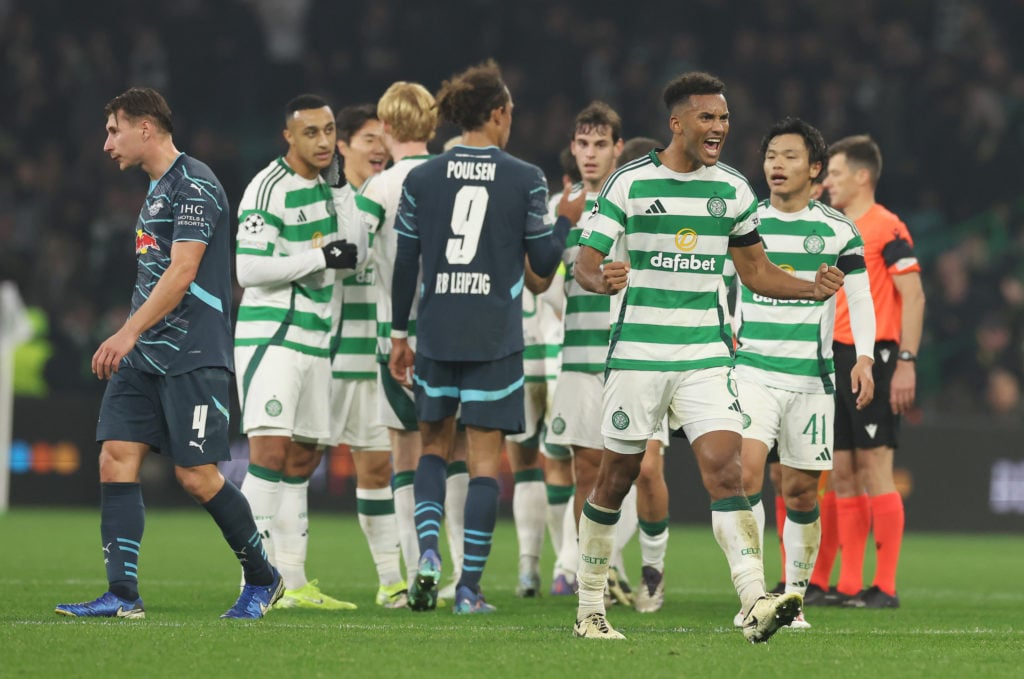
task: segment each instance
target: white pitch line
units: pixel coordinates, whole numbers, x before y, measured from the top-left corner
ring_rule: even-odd
[[[527,627],[520,625],[432,625],[428,627],[403,623],[389,624],[334,623],[320,624],[281,622],[272,621],[272,615],[264,624],[275,629],[321,630],[332,629],[363,631],[462,631],[473,630],[483,632],[538,632],[567,631],[569,627]],[[829,635],[842,635],[855,636],[866,635],[883,637],[898,636],[976,636],[1013,634],[1024,636],[1024,629],[989,629],[985,628],[949,629],[865,630],[841,629],[820,627]],[[202,622],[176,622],[153,620],[96,620],[76,619],[64,617],[50,621],[30,620],[0,621],[0,626],[52,626],[78,623],[107,626],[118,625],[143,625],[149,627],[171,628],[194,627]],[[702,633],[694,628],[676,628],[645,628],[634,630],[635,635]],[[716,627],[709,631],[716,633],[738,635],[739,631],[732,627]],[[237,622],[212,620],[205,624],[212,626],[237,626]],[[814,635],[813,631],[800,633]],[[242,624],[252,624],[257,621]]]

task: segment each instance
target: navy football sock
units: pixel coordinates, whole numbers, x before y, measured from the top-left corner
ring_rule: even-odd
[[[273,582],[273,574],[248,503],[240,490],[226,479],[223,487],[203,506],[214,519],[242,566],[246,583],[259,586],[267,586]]]
[[[489,477],[478,477],[470,480],[466,501],[465,516],[464,564],[459,586],[466,586],[478,594],[480,580],[489,555],[497,514],[499,487],[496,479]]]
[[[414,488],[415,506],[414,517],[421,555],[430,548],[439,554],[439,532],[446,492],[446,461],[439,456],[428,454],[420,457],[414,478]]]
[[[138,599],[138,561],[145,520],[140,483],[101,483],[101,537],[108,582],[110,591],[121,598],[130,601]]]

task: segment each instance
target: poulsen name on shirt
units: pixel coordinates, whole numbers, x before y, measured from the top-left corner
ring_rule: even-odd
[[[489,274],[478,272],[442,272],[437,274],[435,289],[435,294],[454,294],[489,295],[491,284]]]
[[[478,181],[485,181],[489,182],[494,181],[496,172],[496,164],[492,162],[464,161],[457,160],[449,160],[447,164],[447,179],[456,179]]]

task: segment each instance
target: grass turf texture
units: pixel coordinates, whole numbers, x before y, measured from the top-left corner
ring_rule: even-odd
[[[908,534],[899,575],[901,610],[807,609],[810,631],[781,630],[768,644],[749,645],[731,623],[738,606],[723,557],[708,526],[671,526],[664,609],[657,614],[641,614],[613,605],[608,619],[627,636],[627,641],[603,642],[572,638],[576,597],[515,598],[516,544],[512,523],[500,522],[482,587],[499,612],[488,616],[453,616],[449,609],[428,613],[381,609],[373,604],[377,581],[365,542],[354,516],[314,514],[307,575],[319,578],[324,592],[360,604],[357,611],[274,610],[261,622],[218,620],[236,597],[239,569],[213,522],[198,508],[193,511],[149,511],[139,569],[146,620],[77,620],[54,615],[54,604],[93,599],[107,588],[99,546],[98,511],[16,510],[0,517],[0,593],[0,676],[182,676],[507,677],[740,677],[883,676],[887,677],[1020,676],[1024,639],[1022,570],[1024,541],[1018,536]],[[768,587],[778,581],[779,565],[774,533],[768,533]],[[635,538],[626,555],[632,585],[639,585],[639,554]],[[549,584],[552,556],[548,544],[542,566],[545,593]]]

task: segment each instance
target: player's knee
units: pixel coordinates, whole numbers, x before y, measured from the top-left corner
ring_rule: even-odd
[[[385,451],[360,451],[352,454],[356,461],[356,469],[359,486],[363,488],[384,488],[389,485],[392,474],[392,467],[389,453]]]
[[[712,466],[702,470],[702,480],[706,490],[713,499],[728,497],[744,494],[743,473],[741,466],[738,461],[734,464],[730,463]]]
[[[310,445],[296,445],[291,446],[284,461],[283,470],[283,476],[310,478],[322,459],[322,451]]]
[[[759,473],[753,469],[749,469],[744,467],[742,471],[742,486],[745,494],[749,496],[761,492],[763,485],[763,472]]]
[[[636,482],[639,487],[645,488],[661,483],[664,477],[663,468],[663,463],[660,452],[647,452],[644,457],[640,467]]]
[[[803,512],[808,512],[814,509],[817,503],[817,488],[816,484],[812,487],[803,487],[787,488],[784,497],[785,504],[788,509]]]
[[[640,473],[641,461],[637,455],[607,454],[598,479],[598,485],[602,491],[614,498],[621,500],[628,492]]]
[[[208,501],[220,490],[223,480],[215,465],[200,465],[195,467],[175,466],[175,476],[180,486],[190,495],[202,504]]]

